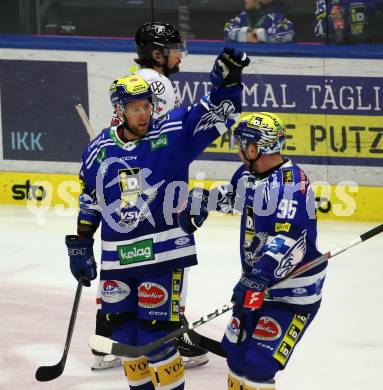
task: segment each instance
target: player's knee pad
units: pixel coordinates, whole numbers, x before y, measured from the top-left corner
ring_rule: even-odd
[[[263,382],[257,382],[249,381],[251,380],[245,378],[243,385],[243,390],[275,390],[275,382],[274,380]]]
[[[143,356],[136,358],[123,358],[122,363],[124,368],[125,374],[131,387],[136,390],[149,390],[154,389],[152,382],[150,370],[148,364],[147,358]]]
[[[246,357],[246,361],[244,374],[246,378],[250,381],[256,382],[265,382],[272,381],[276,373],[282,368],[278,361],[274,359],[272,355],[267,354],[258,348],[258,349],[248,351]]]
[[[235,373],[235,375],[240,376],[244,376],[245,359],[244,359],[246,355],[246,350],[243,348],[238,348],[238,352],[231,349],[230,350],[226,350],[227,354],[227,364],[231,372]]]
[[[236,374],[232,371],[229,368],[228,377],[228,390],[242,390],[242,386],[244,378]]]
[[[153,320],[139,319],[138,322],[140,329],[145,332],[149,334],[150,333],[158,333],[160,332],[169,333],[177,329],[182,325],[181,321],[163,321]]]
[[[127,344],[132,345],[136,345],[137,341],[137,320],[135,317],[135,313],[121,313],[119,321],[114,321],[112,336],[113,340]],[[113,314],[114,317],[118,314]]]
[[[149,361],[149,366],[153,383],[156,389],[167,390],[182,390],[184,387],[184,366],[181,355],[179,353],[175,348],[174,351],[166,359],[155,362]]]

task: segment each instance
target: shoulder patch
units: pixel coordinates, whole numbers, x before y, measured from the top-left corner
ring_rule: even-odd
[[[168,136],[165,134],[163,134],[156,138],[150,141],[151,150],[154,151],[155,151],[160,148],[164,147],[168,145]]]
[[[96,159],[97,157],[97,160],[100,164],[106,157],[106,150],[105,148],[101,148],[98,153]]]
[[[289,184],[294,184],[294,177],[293,170],[289,168],[287,169],[282,169],[282,180],[284,185]]]

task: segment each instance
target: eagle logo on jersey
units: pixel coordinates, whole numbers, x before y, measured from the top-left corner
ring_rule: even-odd
[[[275,277],[280,278],[285,278],[296,266],[303,258],[306,252],[306,228],[302,234],[302,235],[295,243],[286,253],[283,257],[278,266],[274,271]]]
[[[262,257],[263,253],[262,249],[263,249],[267,241],[268,236],[268,232],[261,232],[256,234],[255,234],[252,240],[253,241],[245,241],[244,246],[245,259],[246,263],[250,266],[252,266]]]
[[[196,126],[193,135],[201,131],[204,131],[214,126],[218,123],[224,124],[228,118],[229,115],[235,113],[235,108],[232,102],[227,100],[223,100],[217,107],[210,102],[208,103],[211,108],[206,114],[204,114],[199,122]],[[207,102],[201,102],[206,103]]]

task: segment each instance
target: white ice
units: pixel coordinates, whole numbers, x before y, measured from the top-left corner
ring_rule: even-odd
[[[60,216],[52,210],[38,220],[25,208],[1,206],[0,211],[1,260],[0,265],[0,389],[5,390],[65,389],[76,390],[112,390],[129,389],[121,368],[95,373],[90,371],[92,357],[86,342],[89,335],[94,332],[96,283],[83,290],[78,316],[65,371],[58,379],[47,383],[38,383],[33,375],[38,366],[56,364],[61,358],[76,286],[69,269],[63,236],[75,233],[76,215]],[[383,323],[383,233],[330,260],[322,305],[317,317],[296,349],[286,369],[277,375],[277,390],[357,390],[382,388],[383,358],[383,340],[381,327]],[[197,235],[197,241],[200,264],[191,270],[187,310],[187,317],[192,321],[229,301],[232,288],[239,276],[238,237],[239,218],[233,217],[210,217]],[[205,367],[186,371],[186,390],[226,389],[226,365],[224,359],[210,354],[210,361]],[[365,223],[319,222],[319,248],[326,251],[347,242],[375,225]],[[229,315],[224,315],[199,328],[199,332],[219,340],[223,334]]]

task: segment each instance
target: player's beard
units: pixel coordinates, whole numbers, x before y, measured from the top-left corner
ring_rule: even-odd
[[[177,64],[175,65],[171,68],[168,67],[168,74],[172,74],[180,72],[179,71],[179,65]]]
[[[131,133],[140,138],[142,138],[148,133],[150,124],[150,120],[147,124],[143,125],[138,125],[131,128],[126,129],[131,132]]]

